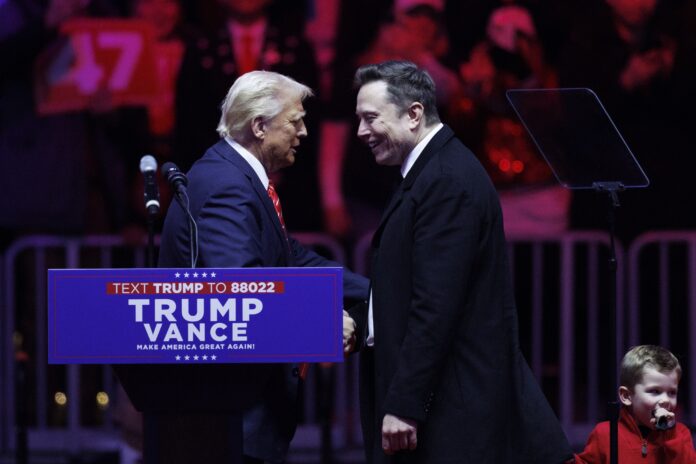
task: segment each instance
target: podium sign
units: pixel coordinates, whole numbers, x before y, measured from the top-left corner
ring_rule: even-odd
[[[48,271],[49,346],[48,361],[52,364],[161,364],[339,362],[343,361],[342,338],[342,268],[229,268],[225,269],[105,269],[75,270],[53,269]]]
[[[68,39],[48,49],[39,58],[36,65],[36,80],[37,112],[42,115],[87,109],[93,105],[95,98],[110,106],[135,105],[145,105],[152,102],[157,92],[158,86],[153,31],[151,24],[141,20],[127,19],[81,18],[71,20],[62,25],[60,33]]]

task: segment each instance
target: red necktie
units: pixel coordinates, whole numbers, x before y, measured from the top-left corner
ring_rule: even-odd
[[[283,218],[282,209],[279,197],[273,183],[270,180],[267,191],[269,196],[272,201],[274,207],[280,223],[282,227],[283,231],[287,239],[287,233],[284,220]]]
[[[279,197],[276,191],[273,183],[269,181],[267,192],[272,202],[286,238],[287,241],[287,233],[283,217],[282,210]],[[309,365],[308,363],[304,362],[298,364],[298,374],[301,379],[305,379],[308,371]]]

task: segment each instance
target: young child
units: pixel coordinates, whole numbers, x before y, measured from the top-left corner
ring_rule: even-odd
[[[671,352],[662,347],[651,345],[641,345],[633,348],[625,355],[621,363],[619,397],[622,404],[619,420],[618,432],[619,464],[691,464],[696,463],[696,456],[690,431],[687,427],[676,421],[675,414],[678,386],[682,372],[679,362]],[[575,457],[575,462],[583,464],[600,464],[609,463],[610,455],[609,421],[597,425],[592,432],[583,452]]]

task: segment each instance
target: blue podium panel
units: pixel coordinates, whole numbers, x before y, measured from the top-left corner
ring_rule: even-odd
[[[54,269],[48,270],[49,292],[48,362],[52,364],[130,364],[209,363],[338,362],[343,361],[342,342],[342,268],[230,268],[224,269],[112,269],[74,270]]]

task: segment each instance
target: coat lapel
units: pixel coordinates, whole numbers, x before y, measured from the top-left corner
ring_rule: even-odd
[[[403,195],[403,180],[397,188],[393,194],[387,207],[384,212],[382,216],[379,224],[373,236],[372,243],[372,248],[378,248],[381,234],[386,223],[388,219],[396,208],[401,202]]]
[[[216,152],[233,164],[248,178],[261,203],[264,207],[276,232],[284,243],[287,243],[287,239],[283,230],[272,202],[266,190],[255,172],[248,162],[224,140],[220,140],[215,147]]]
[[[454,133],[447,125],[444,125],[427,145],[397,189],[394,193],[382,217],[373,237],[372,244],[373,248],[377,248],[385,225],[391,215],[402,201],[404,193],[410,189],[420,173],[427,164],[449,139],[453,137]]]
[[[430,141],[409,171],[403,182],[404,191],[410,189],[420,173],[435,155],[454,135],[453,131],[445,124]]]

